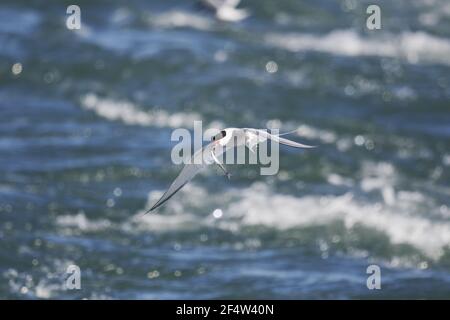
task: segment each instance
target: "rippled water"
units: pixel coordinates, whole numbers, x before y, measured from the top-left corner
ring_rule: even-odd
[[[0,8],[0,298],[135,298],[139,299],[204,298],[450,298],[450,4],[446,1],[379,1],[382,11],[382,31],[367,31],[365,25],[367,1],[244,0],[241,6],[251,9],[251,18],[239,23],[223,23],[191,1],[79,1],[82,14],[82,30],[72,32],[65,27],[66,7],[59,1],[1,1]],[[282,132],[300,128],[291,139],[320,146],[311,152],[281,148],[280,173],[276,176],[260,176],[258,166],[229,166],[234,176],[228,182],[216,168],[206,170],[155,214],[142,215],[172,181],[181,168],[170,163],[172,129],[192,126],[194,120],[203,120],[204,127],[280,127]],[[64,290],[65,269],[73,263],[81,267],[81,290]],[[366,268],[373,263],[382,267],[382,290],[368,290]],[[223,215],[212,214],[218,208]]]

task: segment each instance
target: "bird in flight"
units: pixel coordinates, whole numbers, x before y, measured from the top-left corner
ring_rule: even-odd
[[[165,193],[161,197],[146,213],[150,212],[162,205],[183,187],[201,170],[207,166],[216,163],[229,179],[231,175],[217,158],[228,150],[235,147],[241,146],[245,146],[255,153],[256,145],[269,139],[277,143],[297,148],[315,148],[312,146],[301,144],[296,142],[268,132],[260,129],[246,128],[227,128],[212,137],[212,141],[208,144],[194,153],[189,162],[184,167]]]
[[[214,11],[215,11],[216,17],[220,20],[230,22],[235,22],[240,21],[246,18],[250,15],[249,11],[245,9],[238,9],[236,8],[242,0],[201,0],[201,3],[206,7]]]

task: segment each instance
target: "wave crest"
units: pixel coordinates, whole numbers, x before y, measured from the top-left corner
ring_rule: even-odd
[[[372,56],[404,58],[411,63],[429,62],[450,65],[450,41],[446,39],[433,36],[422,31],[414,32],[404,32],[397,35],[391,34],[380,36],[363,36],[352,30],[336,30],[324,35],[318,35],[295,33],[286,34],[272,33],[268,34],[265,39],[267,44],[277,47],[296,52],[305,51],[316,51],[339,55],[350,56]]]
[[[147,112],[139,109],[137,106],[130,102],[126,101],[120,101],[98,97],[97,95],[91,93],[84,96],[81,100],[81,104],[83,108],[93,111],[99,116],[111,121],[121,121],[126,124],[133,125],[165,127],[177,128],[182,127],[192,127],[194,121],[201,120],[201,116],[195,113],[189,113],[179,112],[171,114],[164,110],[159,109],[151,112]]]

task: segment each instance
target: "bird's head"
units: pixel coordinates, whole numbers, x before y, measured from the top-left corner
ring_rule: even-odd
[[[221,130],[219,133],[212,137],[212,142],[219,145],[224,146],[231,147],[236,146],[240,144],[245,140],[245,136],[244,131],[237,128],[228,128]]]
[[[224,130],[222,130],[217,134],[212,137],[212,141],[214,142],[218,142],[221,139],[227,136],[227,133],[225,128]]]

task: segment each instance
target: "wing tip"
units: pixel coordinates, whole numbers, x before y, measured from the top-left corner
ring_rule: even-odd
[[[148,210],[143,214],[146,215],[151,212],[157,208],[157,205],[156,204],[154,205]]]

